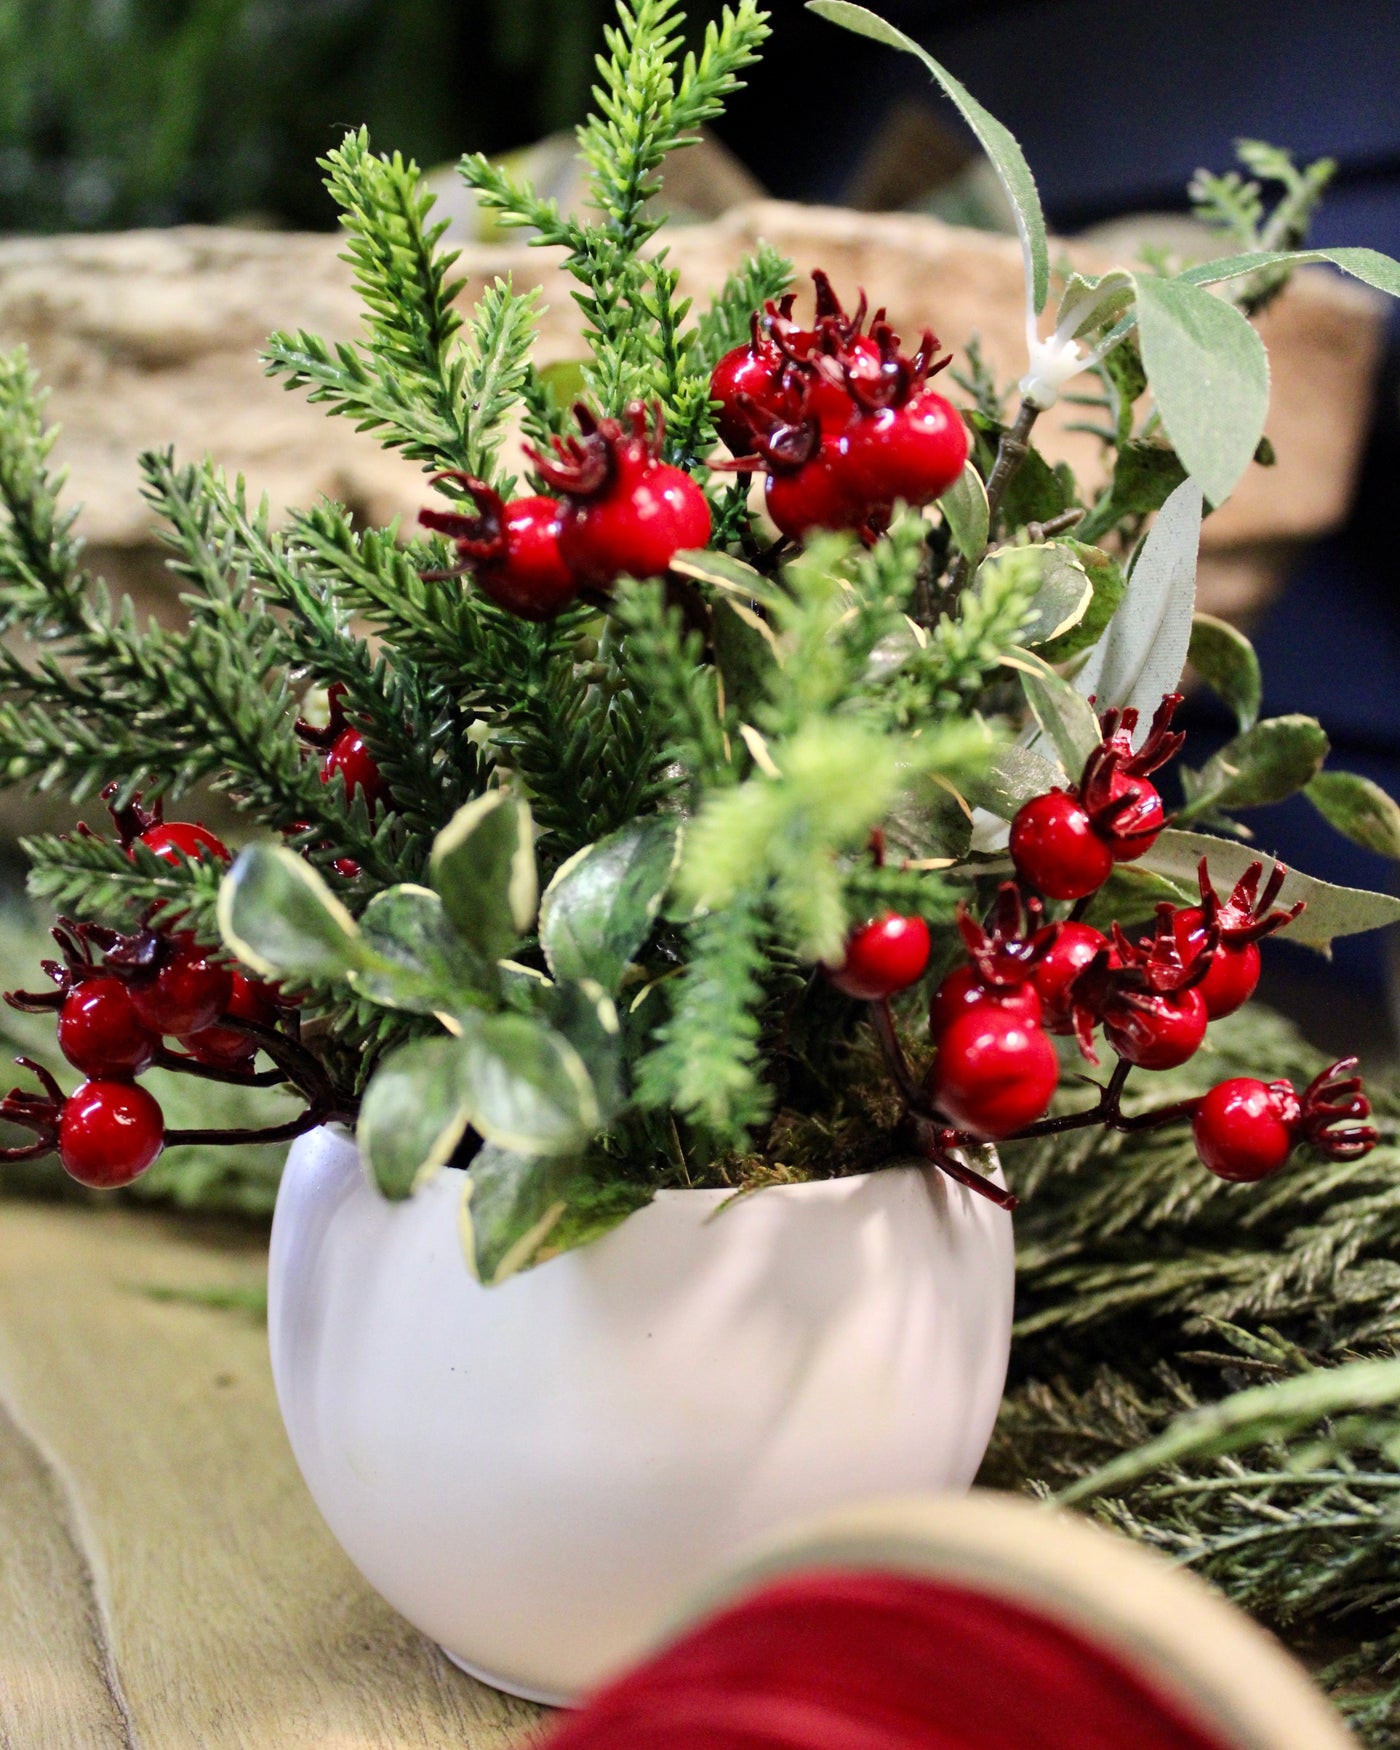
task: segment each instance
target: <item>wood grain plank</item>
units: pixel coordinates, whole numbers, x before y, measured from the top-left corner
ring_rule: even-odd
[[[72,1698],[109,1736],[53,1738],[65,1748],[132,1744],[146,1750],[263,1750],[271,1746],[325,1750],[492,1750],[529,1741],[541,1715],[468,1679],[365,1585],[326,1531],[295,1468],[277,1413],[261,1324],[237,1313],[151,1297],[142,1287],[193,1290],[254,1285],[265,1267],[262,1239],[233,1228],[109,1210],[63,1210],[0,1203],[0,1408],[33,1437],[8,1443],[0,1534],[13,1517],[36,1516],[32,1533],[3,1564],[16,1577],[0,1584],[0,1687]],[[62,1623],[61,1648],[35,1677],[30,1642],[9,1638],[15,1585],[40,1625],[23,1630],[47,1651],[46,1621]],[[103,1637],[116,1671],[101,1714]],[[17,1750],[48,1743],[22,1732],[0,1712]],[[114,1688],[130,1714],[130,1737],[110,1735],[122,1722]]]
[[[90,1571],[73,1528],[71,1505],[62,1481],[26,1433],[0,1408],[0,1745],[27,1750],[131,1750],[133,1741]]]

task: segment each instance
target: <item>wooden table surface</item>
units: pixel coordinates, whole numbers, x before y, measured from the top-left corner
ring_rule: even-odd
[[[280,1745],[331,1750],[488,1750],[531,1742],[541,1713],[472,1682],[365,1585],[326,1530],[296,1469],[275,1404],[262,1320],[248,1312],[159,1297],[159,1292],[256,1291],[265,1275],[265,1237],[251,1230],[152,1214],[0,1202],[0,1745],[6,1750],[276,1750]]]

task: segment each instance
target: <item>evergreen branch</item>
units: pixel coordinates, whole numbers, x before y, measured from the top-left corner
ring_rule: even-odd
[[[465,350],[456,340],[462,321],[452,303],[465,282],[448,278],[458,254],[437,249],[447,223],[428,224],[434,197],[424,191],[418,167],[396,153],[388,158],[371,153],[368,132],[361,128],[321,161],[350,242],[344,257],[352,266],[365,313],[369,340],[362,346],[339,345],[333,350],[315,335],[276,333],[264,355],[269,374],[285,376],[288,388],[310,388],[310,398],[356,420],[359,429],[381,431],[386,444],[433,468],[463,468],[470,472],[494,457],[497,429],[528,344],[534,302],[497,287],[484,299]]]
[[[205,940],[219,940],[214,908],[224,868],[214,860],[166,862],[139,846],[130,853],[114,840],[81,831],[63,836],[43,835],[22,840],[22,848],[32,867],[28,886],[35,897],[51,902],[58,912],[124,925],[154,905],[167,906]]]
[[[467,154],[459,161],[458,172],[465,184],[476,193],[481,204],[507,228],[532,229],[538,234],[529,241],[538,246],[561,246],[578,256],[586,255],[590,248],[589,231],[586,226],[561,214],[557,201],[540,197],[529,183],[514,177],[484,154]]]
[[[968,708],[1015,648],[1025,625],[1040,579],[1035,556],[1010,549],[999,554],[996,565],[984,565],[969,588],[959,594],[955,612],[944,611],[933,626],[916,634],[916,645],[901,664],[891,670],[884,692],[892,724],[907,729]]]
[[[625,633],[619,657],[622,671],[637,696],[651,701],[664,743],[663,759],[682,768],[692,793],[734,781],[732,745],[720,717],[715,672],[702,662],[703,640],[697,631],[687,630],[680,608],[667,608],[663,585],[651,582],[619,586],[614,599],[614,612]]]
[[[656,1031],[656,1044],[637,1066],[637,1098],[642,1107],[680,1112],[696,1124],[710,1145],[722,1149],[743,1147],[751,1129],[765,1119],[771,1107],[771,1091],[762,1084],[759,1011],[762,1002],[766,928],[761,905],[751,893],[702,918],[688,933],[689,958],[681,975],[665,987],[672,995],[672,1011]]]
[[[767,301],[778,299],[790,288],[794,275],[793,264],[766,243],[762,244],[731,273],[709,307],[696,324],[693,357],[696,368],[710,374],[725,353],[749,340],[752,313],[762,310]]]
[[[372,368],[352,346],[342,342],[332,349],[326,341],[303,330],[296,333],[274,332],[262,354],[268,375],[284,377],[286,390],[309,389],[308,402],[327,405],[331,413],[353,419],[359,432],[379,432],[386,447],[401,449],[408,458],[435,467],[459,466],[459,431],[417,392],[417,386],[406,383],[380,365]]]
[[[34,637],[74,632],[83,622],[85,582],[78,568],[80,544],[71,534],[76,512],[60,513],[57,502],[64,476],[50,474],[46,462],[59,433],[42,422],[46,394],[40,392],[24,346],[0,355],[0,502],[5,514],[0,529],[0,633],[16,624],[26,625]]]
[[[221,475],[205,463],[199,487],[211,515],[235,544],[264,600],[287,611],[280,627],[295,661],[321,686],[336,682],[344,687],[346,712],[361,729],[393,796],[396,811],[429,836],[464,802],[485,788],[487,763],[467,735],[454,698],[439,684],[425,686],[417,666],[392,662],[382,649],[377,655],[349,626],[349,617],[322,575],[298,564],[285,536],[272,532],[266,501],[250,513],[241,479],[230,489]]]

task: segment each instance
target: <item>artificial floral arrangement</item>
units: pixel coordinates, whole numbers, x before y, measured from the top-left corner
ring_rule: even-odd
[[[949,363],[930,330],[910,343],[817,270],[811,314],[788,263],[761,249],[693,320],[649,209],[665,158],[718,113],[770,30],[754,0],[725,9],[697,53],[681,57],[675,0],[635,0],[608,34],[594,116],[580,130],[595,210],[570,218],[481,156],[463,160],[462,176],[500,220],[566,252],[590,349],[572,406],[530,359],[536,297],[498,282],[466,320],[416,169],[352,133],[325,162],[367,316],[361,344],[275,334],[268,370],[422,464],[436,494],[415,531],[357,529],[345,508],[323,502],[278,528],[211,464],[144,456],[145,489],[188,587],[186,629],[143,627],[83,572],[32,373],[16,352],[0,376],[0,624],[29,640],[31,656],[1,650],[0,767],[7,779],[105,797],[112,827],[28,841],[34,893],[60,907],[50,990],[8,1000],[56,1013],[60,1047],[86,1080],[68,1093],[45,1071],[0,1102],[0,1116],[32,1134],[8,1160],[54,1152],[83,1184],[121,1186],[181,1142],[285,1139],[330,1121],[351,1125],[377,1183],[395,1199],[447,1166],[469,1175],[471,1263],[486,1282],[599,1236],[667,1186],[759,1186],[919,1159],[1008,1208],[985,1145],[1094,1127],[1116,1132],[1189,1124],[1203,1165],[1230,1181],[1272,1174],[1300,1143],[1347,1161],[1376,1139],[1350,1061],[1307,1084],[1234,1076],[1203,1096],[1124,1111],[1127,1078],[1180,1066],[1258,983],[1260,938],[1282,930],[1314,946],[1400,917],[1396,899],[1323,885],[1256,854],[1237,813],[1302,790],[1340,830],[1370,845],[1400,842],[1396,805],[1359,776],[1322,771],[1327,739],[1310,718],[1261,719],[1259,666],[1242,634],[1192,611],[1199,522],[1251,465],[1266,465],[1267,360],[1250,319],[1300,262],[1321,260],[1398,295],[1400,266],[1371,251],[1301,247],[1324,176],[1256,147],[1250,165],[1284,189],[1273,211],[1239,175],[1201,180],[1198,206],[1241,247],[1202,266],[1062,275],[1051,333],[1041,334],[1054,276],[1035,184],[1015,142],[940,65],[861,6],[811,0],[819,15],[921,57],[992,159],[1015,211],[1026,267],[1027,372],[1008,397],[970,351],[961,407],[931,384]],[[171,1130],[140,1077],[151,1068],[295,1095],[296,1112],[265,1131]],[[1182,748],[1172,718],[1186,658],[1236,711],[1240,733],[1164,802],[1153,778]],[[1074,382],[1096,421],[1109,483],[1090,495],[1034,448],[1035,421]],[[224,790],[264,834],[234,858],[202,824],[165,814],[199,780]],[[1077,1052],[1113,1064],[1088,1104],[1051,1106]],[[525,435],[523,484],[504,459],[515,423]]]

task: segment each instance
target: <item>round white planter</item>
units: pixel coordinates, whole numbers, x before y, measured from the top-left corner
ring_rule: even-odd
[[[667,1191],[604,1238],[488,1289],[468,1273],[457,1230],[463,1177],[446,1170],[406,1203],[388,1204],[368,1182],[348,1134],[323,1128],[293,1146],[277,1203],[270,1259],[269,1324],[274,1380],[296,1460],[327,1523],[361,1572],[393,1605],[476,1676],[527,1698],[564,1703],[644,1652],[678,1611],[747,1545],[812,1512],[895,1491],[967,1488],[978,1466],[999,1405],[1008,1355],[1013,1281],[1011,1219],[931,1169],[893,1168],[868,1176],[774,1187],[728,1203],[724,1191]]]

